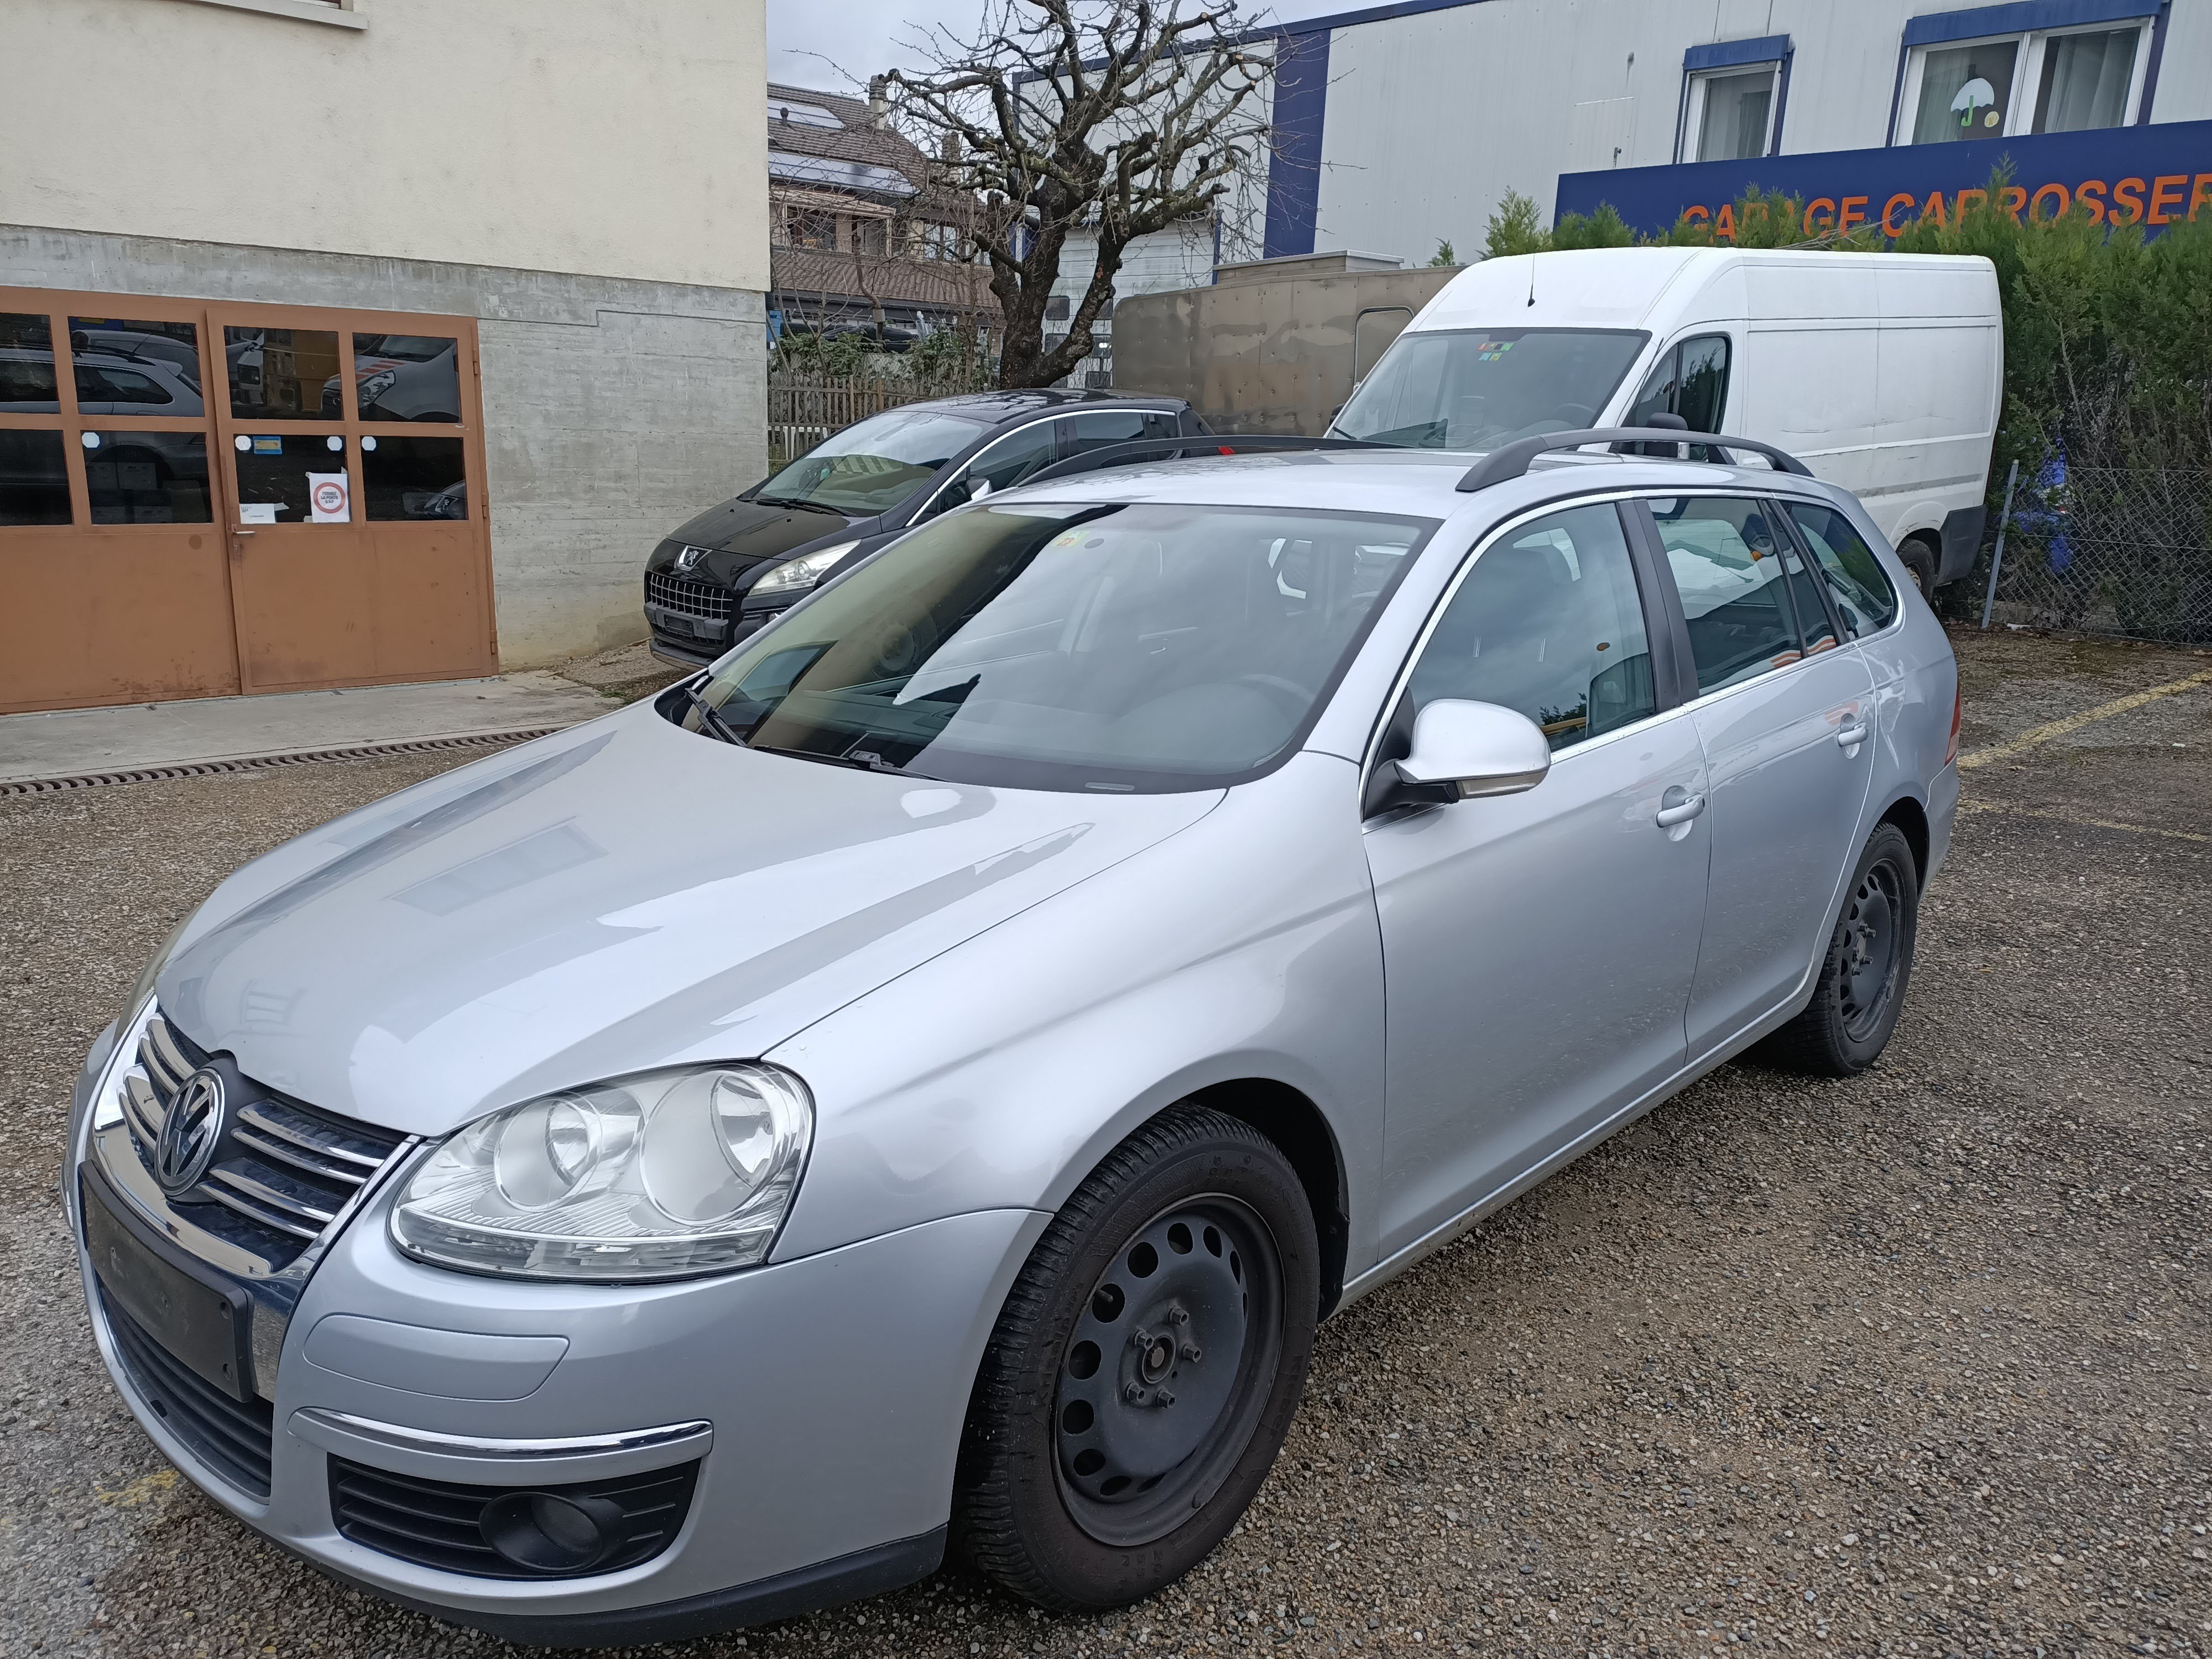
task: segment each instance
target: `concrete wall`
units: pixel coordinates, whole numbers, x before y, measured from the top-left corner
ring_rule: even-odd
[[[643,637],[641,591],[643,561],[656,542],[684,520],[757,480],[765,472],[764,301],[759,292],[399,258],[377,258],[0,225],[0,285],[477,317],[496,617],[502,666],[529,667]]]
[[[0,0],[0,222],[765,291],[768,286],[764,0],[362,0],[358,13],[290,0]]]

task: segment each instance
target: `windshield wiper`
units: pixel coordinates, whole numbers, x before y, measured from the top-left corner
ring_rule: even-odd
[[[836,514],[841,517],[846,516],[837,509],[821,503],[799,498],[777,495],[762,495],[752,497],[754,503],[774,507],[792,507]]]
[[[787,748],[754,744],[750,746],[758,752],[780,755],[852,769],[892,775],[925,781],[943,781],[894,763],[871,751],[859,750],[842,755]]]
[[[707,702],[692,684],[686,683],[679,688],[685,700],[700,716],[702,732],[733,746],[746,746],[744,740],[726,721],[716,708]]]

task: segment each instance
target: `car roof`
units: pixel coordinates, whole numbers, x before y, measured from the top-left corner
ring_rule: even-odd
[[[1109,409],[1115,407],[1173,411],[1188,407],[1185,399],[1165,397],[1133,397],[1108,391],[1056,387],[989,391],[924,400],[899,407],[952,413],[995,425],[1042,413],[1087,407]]]
[[[1345,449],[1261,453],[1122,465],[993,495],[991,506],[1013,506],[1024,498],[1060,502],[1146,502],[1346,511],[1446,520],[1468,512],[1490,520],[1572,495],[1632,489],[1679,493],[1690,489],[1744,489],[1818,499],[1850,499],[1842,490],[1812,478],[1756,466],[1662,459],[1580,451],[1538,458],[1525,475],[1465,494],[1455,488],[1480,455],[1434,450]]]

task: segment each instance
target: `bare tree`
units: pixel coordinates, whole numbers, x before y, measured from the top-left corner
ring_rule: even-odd
[[[999,382],[1008,387],[1046,386],[1064,377],[1094,348],[1093,325],[1109,301],[1129,243],[1208,211],[1250,179],[1267,152],[1266,100],[1254,98],[1272,70],[1270,56],[1246,43],[1234,0],[990,0],[979,30],[969,39],[935,29],[921,43],[933,65],[930,73],[892,72],[902,119],[925,152],[943,156],[942,184],[977,201],[974,242],[988,262],[1004,326]],[[1096,237],[1097,261],[1065,337],[1048,351],[1042,337],[1045,310],[1070,233],[1080,228]]]

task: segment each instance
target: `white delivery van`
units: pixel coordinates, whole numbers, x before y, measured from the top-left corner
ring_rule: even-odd
[[[2002,323],[1995,268],[1984,258],[1711,248],[1639,248],[1563,252],[1486,260],[1454,278],[1419,313],[1354,392],[1329,428],[1333,436],[1474,453],[1548,431],[1638,425],[1657,412],[1680,416],[1690,429],[1755,438],[1796,454],[1816,475],[1856,493],[1925,588],[1966,574],[1981,537],[1991,446],[2002,401]]]

